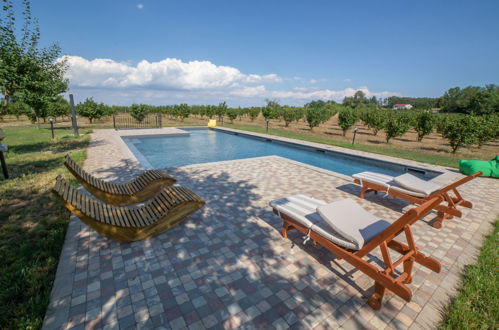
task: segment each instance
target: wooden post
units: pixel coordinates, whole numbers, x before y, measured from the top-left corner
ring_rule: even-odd
[[[5,151],[7,151],[7,145],[0,144],[0,161],[4,178],[7,179],[9,178],[6,162],[3,153]]]
[[[74,135],[78,137],[79,135],[77,123],[76,113],[73,96],[72,94],[69,94],[70,101],[71,115],[72,126],[74,131]]]
[[[115,130],[117,130],[116,126],[116,122],[115,113],[113,113],[113,126]]]

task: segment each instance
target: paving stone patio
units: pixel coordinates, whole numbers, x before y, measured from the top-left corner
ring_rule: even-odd
[[[464,185],[460,191],[474,204],[473,210],[463,209],[463,217],[446,221],[442,229],[436,230],[428,224],[436,215],[432,213],[412,227],[417,241],[422,252],[436,257],[442,264],[442,271],[438,275],[416,264],[414,280],[410,287],[413,291],[413,300],[408,303],[393,294],[387,294],[381,311],[373,311],[365,301],[372,292],[373,281],[321,247],[303,243],[302,235],[295,231],[290,231],[290,240],[280,237],[281,221],[267,205],[270,200],[299,193],[330,201],[342,198],[353,198],[369,211],[389,221],[394,221],[411,206],[401,200],[370,194],[363,200],[357,198],[359,189],[348,177],[278,157],[272,156],[242,160],[185,166],[168,170],[181,185],[189,187],[208,202],[204,208],[176,227],[153,238],[138,242],[121,244],[99,235],[75,218],[71,218],[49,306],[44,323],[44,329],[141,329],[164,328],[168,329],[305,328],[324,328],[421,329],[434,328],[441,319],[441,314],[458,286],[464,266],[474,261],[481,245],[483,235],[489,231],[499,210],[499,180],[481,178]],[[125,180],[142,168],[111,130],[101,130],[94,133],[85,168],[103,178]],[[379,262],[380,254],[370,255],[373,262]]]

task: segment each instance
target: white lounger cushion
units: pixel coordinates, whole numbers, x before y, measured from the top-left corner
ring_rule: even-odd
[[[390,223],[375,216],[365,210],[352,199],[344,199],[320,206],[316,209],[321,216],[335,231],[355,244],[357,250],[362,248],[369,241],[391,225]]]
[[[411,195],[417,197],[425,197],[427,196],[423,193],[407,189],[403,187],[394,181],[394,177],[383,174],[372,172],[363,172],[352,175],[353,178],[357,179],[362,182],[364,181],[376,184],[385,188],[388,190],[395,190],[405,194]]]
[[[280,213],[288,216],[305,227],[311,230],[334,243],[349,249],[357,249],[357,245],[340,235],[326,222],[325,222],[317,212],[317,208],[323,205],[326,205],[326,202],[300,194],[289,197],[271,201],[269,205]]]
[[[427,196],[441,188],[441,186],[433,182],[423,180],[413,175],[407,173],[402,175],[401,175],[394,178],[394,181],[401,186],[407,189],[421,193]]]

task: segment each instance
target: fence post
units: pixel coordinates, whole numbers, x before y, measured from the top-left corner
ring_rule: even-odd
[[[74,132],[74,135],[78,137],[79,135],[77,122],[76,113],[74,102],[73,94],[69,94],[70,103],[71,115],[71,119]]]

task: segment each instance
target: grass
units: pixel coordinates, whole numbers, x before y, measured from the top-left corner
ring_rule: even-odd
[[[440,326],[441,329],[499,329],[499,298],[498,294],[499,290],[497,267],[499,263],[498,243],[499,239],[499,221],[496,221],[494,230],[486,237],[476,264],[468,266],[465,271],[462,287],[459,291],[458,296],[454,299],[446,312],[446,316]]]
[[[298,133],[281,129],[269,128],[268,134],[283,137],[337,146],[346,148],[363,151],[411,160],[448,167],[458,168],[459,160],[459,156],[450,156],[438,155],[397,148],[389,144],[385,145],[378,145],[357,143],[353,145],[349,142],[341,141],[337,141],[321,137],[307,135],[306,133]],[[227,124],[223,126],[226,127],[260,133],[266,133],[265,127],[249,126],[244,126]]]
[[[56,139],[52,142],[50,130],[33,126],[27,127],[4,128],[7,136],[3,142],[9,146],[9,151],[6,156],[10,179],[5,181],[0,174],[0,220],[0,257],[2,261],[2,271],[0,275],[0,329],[36,329],[41,327],[48,303],[53,282],[68,223],[69,215],[63,205],[57,201],[50,191],[56,176],[60,174],[68,176],[63,164],[65,152],[77,150],[72,156],[80,163],[86,157],[85,150],[89,140],[88,130],[79,132],[84,134],[75,139],[70,129],[56,129]]]

